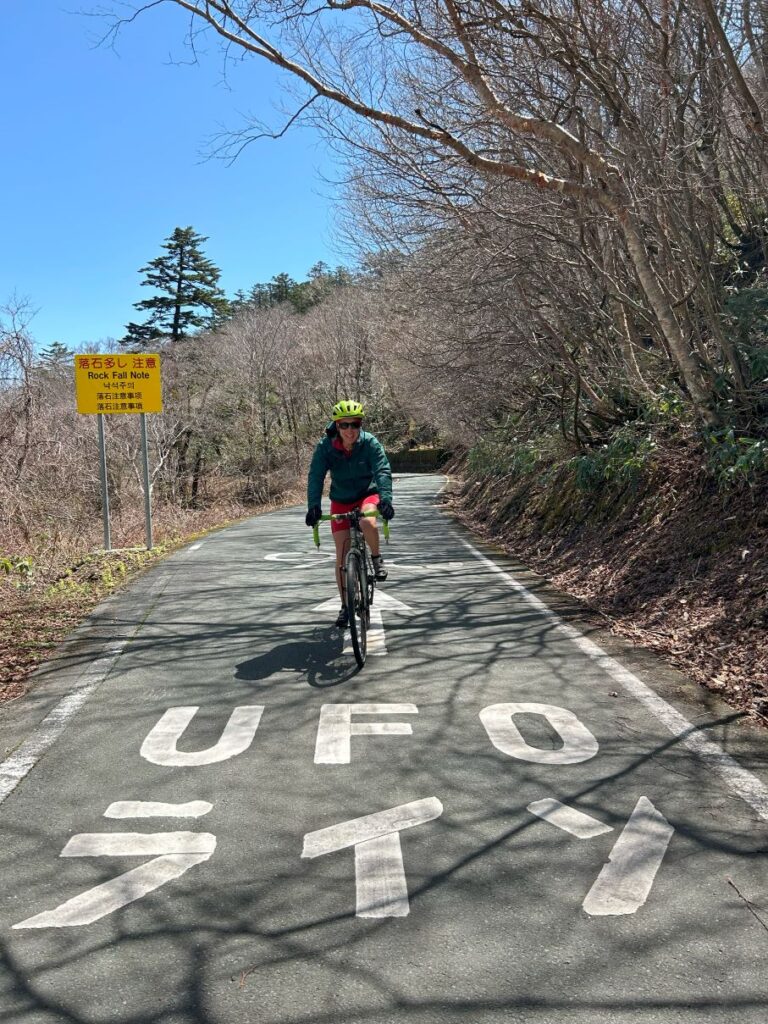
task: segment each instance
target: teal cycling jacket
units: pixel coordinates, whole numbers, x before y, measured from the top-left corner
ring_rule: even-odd
[[[323,486],[327,472],[331,474],[330,498],[337,502],[352,503],[377,492],[383,498],[392,501],[392,477],[390,465],[383,447],[374,435],[362,430],[349,456],[334,446],[333,442],[337,437],[336,425],[332,422],[326,429],[326,436],[318,443],[312,458],[308,475],[307,500],[309,508],[321,505]]]

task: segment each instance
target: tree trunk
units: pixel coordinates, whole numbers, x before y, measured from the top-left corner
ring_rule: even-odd
[[[714,417],[710,406],[711,395],[706,388],[695,360],[688,344],[683,336],[676,318],[667,298],[664,293],[649,259],[645,246],[628,209],[619,207],[616,213],[635,270],[641,285],[665,338],[698,414],[705,423],[713,423]]]

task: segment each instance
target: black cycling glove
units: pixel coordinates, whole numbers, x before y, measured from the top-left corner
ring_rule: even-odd
[[[322,514],[321,506],[312,506],[308,511],[305,518],[305,522],[308,527],[314,527],[320,521]]]
[[[384,520],[388,521],[394,518],[395,512],[393,505],[388,499],[381,499],[378,504],[378,508]]]

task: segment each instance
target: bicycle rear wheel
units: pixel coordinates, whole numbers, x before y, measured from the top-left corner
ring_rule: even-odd
[[[363,667],[366,659],[367,645],[368,606],[366,587],[366,575],[362,559],[357,551],[350,551],[347,556],[345,567],[346,604],[348,609],[350,635],[354,654],[359,666]]]

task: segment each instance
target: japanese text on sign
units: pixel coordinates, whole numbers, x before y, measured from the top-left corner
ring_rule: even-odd
[[[154,353],[108,355],[88,354],[75,356],[75,380],[78,412],[82,414],[116,413],[127,414],[162,412],[162,402],[160,368],[160,356]]]

